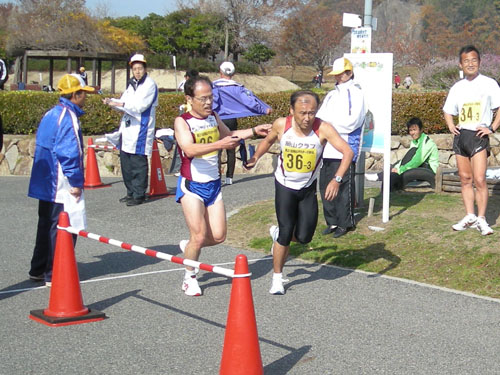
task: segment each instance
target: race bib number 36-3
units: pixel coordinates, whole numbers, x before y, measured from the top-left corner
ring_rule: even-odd
[[[465,103],[462,107],[459,116],[459,124],[462,125],[476,124],[480,122],[481,104],[480,102],[474,102],[470,103]]]
[[[285,170],[289,172],[293,172],[306,173],[310,172],[314,170],[316,165],[316,149],[304,149],[285,146],[283,154],[283,162]]]
[[[199,131],[194,133],[195,139],[195,143],[205,144],[207,143],[211,143],[215,142],[219,140],[219,134],[218,127],[213,127],[208,129]],[[205,158],[210,157],[217,154],[217,151],[214,151],[207,154],[201,155],[203,156],[198,156],[198,158]]]

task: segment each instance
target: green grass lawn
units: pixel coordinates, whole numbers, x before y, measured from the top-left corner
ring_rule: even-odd
[[[496,232],[489,236],[482,236],[475,228],[460,232],[454,232],[450,227],[465,215],[460,194],[435,194],[431,192],[409,191],[391,194],[390,219],[389,223],[382,223],[382,200],[378,189],[366,189],[364,208],[357,209],[357,229],[338,239],[320,234],[326,227],[320,207],[320,215],[316,232],[311,243],[304,245],[292,243],[290,253],[294,256],[310,261],[390,275],[493,297],[500,298],[500,257],[499,232],[494,225],[500,213],[500,197],[496,196],[490,197],[487,220]],[[265,201],[242,209],[229,220],[228,242],[241,247],[261,250],[268,253],[272,242],[268,233],[269,226],[276,223],[274,201]],[[375,211],[373,217],[366,217],[369,197],[375,197]],[[372,231],[369,226],[383,227],[384,231]]]

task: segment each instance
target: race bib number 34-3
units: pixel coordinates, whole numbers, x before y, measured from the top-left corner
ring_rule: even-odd
[[[463,104],[462,108],[459,115],[459,125],[466,125],[479,123],[480,119],[481,107],[481,102],[473,102],[471,103],[467,103]]]
[[[211,143],[215,142],[219,140],[219,134],[218,127],[213,127],[208,129],[199,131],[194,133],[195,139],[195,143],[205,144],[207,143]],[[205,158],[210,157],[217,154],[217,151],[214,151],[207,154],[201,155],[203,156],[198,156],[198,158]]]
[[[316,149],[306,149],[290,147],[286,146],[283,153],[283,162],[285,170],[289,172],[293,172],[306,173],[310,172],[314,170],[316,165]]]

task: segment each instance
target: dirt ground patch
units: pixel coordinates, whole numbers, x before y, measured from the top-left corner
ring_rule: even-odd
[[[265,76],[254,75],[236,74],[234,79],[255,93],[270,93],[300,89],[300,87],[286,79],[280,76],[269,75]],[[159,88],[163,89],[174,90],[182,80],[185,72],[160,69],[148,69],[150,75],[157,84]],[[117,69],[115,75],[115,91],[121,94],[125,89],[127,80],[125,69]],[[49,76],[47,72],[43,73],[37,72],[29,72],[28,77],[28,83],[35,82],[42,85],[48,85]],[[111,88],[111,72],[103,72],[101,83],[101,90],[110,92]],[[54,86],[58,81],[66,72],[54,72]],[[212,80],[219,78],[218,73],[201,73],[205,74]],[[5,87],[9,87],[13,81],[13,76],[11,75]],[[92,72],[88,71],[88,79],[89,85],[92,81]]]

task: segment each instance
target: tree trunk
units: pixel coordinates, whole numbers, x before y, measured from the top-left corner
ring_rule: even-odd
[[[229,38],[229,34],[227,22],[225,24],[225,39],[224,56],[224,60],[227,61],[228,57],[228,51],[229,45],[228,47]]]

